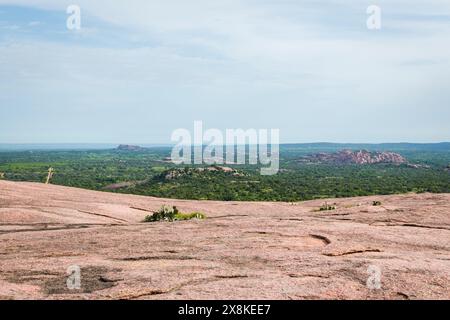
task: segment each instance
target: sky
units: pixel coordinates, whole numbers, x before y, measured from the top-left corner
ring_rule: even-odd
[[[450,141],[450,0],[184,0],[69,0],[0,0],[0,143],[169,143],[173,131],[179,128],[193,129],[194,120],[202,120],[205,129],[279,129],[281,142],[431,142]],[[81,30],[69,30],[66,26],[67,6],[77,4],[81,10]],[[371,4],[381,7],[381,30],[369,30],[365,24],[369,16],[366,11]]]

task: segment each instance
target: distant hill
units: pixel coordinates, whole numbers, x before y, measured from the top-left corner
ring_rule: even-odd
[[[378,144],[364,143],[337,143],[319,142],[317,143],[304,143],[282,144],[280,145],[282,149],[298,148],[307,149],[325,150],[336,151],[345,149],[352,150],[386,151],[392,150],[399,151],[450,151],[450,142],[432,143],[382,143]]]
[[[404,157],[399,154],[392,152],[382,151],[384,152],[370,152],[366,150],[353,151],[351,150],[343,150],[333,153],[318,153],[310,155],[303,157],[300,161],[320,163],[348,164],[365,164],[388,163],[398,164],[407,163],[407,161]]]
[[[282,150],[288,150],[294,148],[317,150],[336,151],[344,149],[358,150],[383,151],[393,150],[398,151],[450,151],[450,142],[432,143],[385,143],[377,144],[363,143],[359,144],[355,143],[337,143],[320,142],[316,143],[283,143],[279,145]],[[112,144],[91,143],[53,144],[14,144],[0,143],[0,152],[25,151],[53,151],[106,150],[114,149],[116,145]],[[141,144],[140,148],[145,149],[168,149],[172,148],[173,144]]]
[[[138,146],[134,145],[130,145],[120,144],[116,149],[116,150],[121,151],[140,151],[145,150],[145,148]]]

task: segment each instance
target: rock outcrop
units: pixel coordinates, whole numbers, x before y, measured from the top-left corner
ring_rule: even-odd
[[[237,176],[242,176],[246,175],[242,172],[234,169],[230,167],[213,165],[215,166],[192,168],[181,168],[171,169],[167,171],[162,174],[165,180],[171,180],[175,179],[189,175],[198,174],[204,174],[216,172],[221,172],[232,175]]]
[[[368,164],[387,163],[398,164],[407,163],[407,161],[404,157],[397,153],[384,151],[382,152],[370,152],[366,150],[353,151],[351,150],[344,150],[334,153],[319,153],[307,156],[300,161],[323,163],[344,164],[361,164],[359,165]]]

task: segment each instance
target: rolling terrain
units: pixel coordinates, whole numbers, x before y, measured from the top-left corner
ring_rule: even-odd
[[[214,166],[204,165],[175,165],[170,161],[171,147],[145,147],[129,145],[122,145],[113,149],[83,149],[66,150],[57,145],[51,150],[30,149],[2,151],[0,145],[0,179],[11,181],[36,182],[46,182],[49,168],[53,169],[52,184],[86,189],[164,198],[195,200],[240,201],[271,201],[294,202],[318,199],[364,196],[400,194],[412,192],[450,193],[450,151],[449,144],[426,144],[348,145],[319,143],[298,145],[280,145],[280,171],[274,176],[261,176],[259,165],[241,164],[243,165],[226,164]]]
[[[0,181],[0,299],[274,299],[450,299],[450,194],[413,194],[343,198],[290,203],[284,202],[232,202],[177,200],[101,192],[37,183]],[[164,205],[174,205],[186,212],[199,211],[207,214],[207,220],[143,223],[144,216]],[[81,267],[81,289],[69,290],[66,285],[67,268],[74,265]],[[381,289],[369,289],[366,284],[370,274],[367,269],[371,266],[381,269]],[[335,206],[335,210],[317,211],[326,202]]]

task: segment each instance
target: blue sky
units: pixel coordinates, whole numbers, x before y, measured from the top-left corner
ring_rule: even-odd
[[[321,0],[254,0],[130,1],[0,0],[0,143],[168,143],[173,130],[180,128],[192,129],[194,120],[203,120],[205,128],[279,128],[282,142],[393,142],[397,141],[428,142],[450,141],[450,1],[380,0],[375,1]],[[366,29],[366,9],[373,3],[382,8],[382,29],[375,31]],[[66,28],[66,7],[77,3],[81,9],[81,31],[71,31]]]

